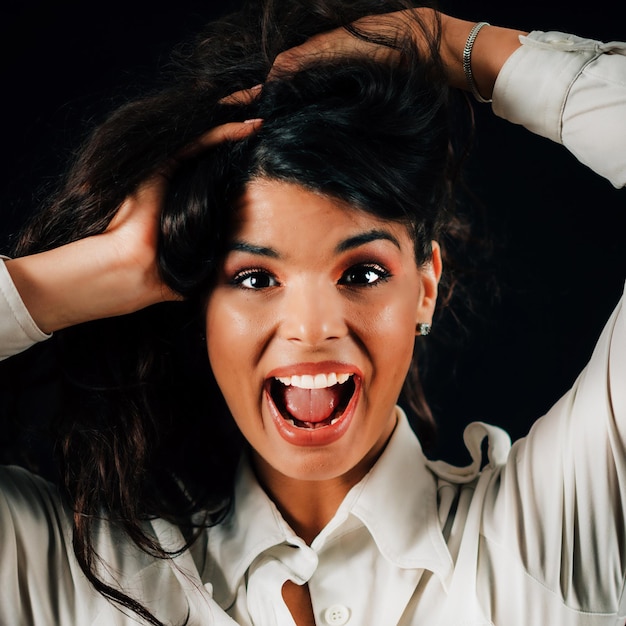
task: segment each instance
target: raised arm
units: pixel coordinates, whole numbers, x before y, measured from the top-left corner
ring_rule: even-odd
[[[125,199],[105,232],[40,253],[6,260],[0,279],[0,358],[5,358],[25,349],[37,341],[44,340],[52,332],[91,320],[127,314],[157,303],[181,298],[162,282],[156,263],[160,213],[170,171],[177,163],[169,163],[141,184],[136,191]],[[212,129],[184,151],[182,158],[224,141],[244,138],[258,127],[258,122],[230,123]]]
[[[108,228],[104,233],[82,239],[48,251],[6,261],[6,267],[25,305],[37,326],[46,333],[91,320],[129,313],[161,301],[171,300],[178,297],[160,281],[155,260],[160,208],[167,181],[165,177],[159,174],[147,181],[131,196],[126,199]]]
[[[347,29],[338,29],[315,36],[304,43],[277,56],[271,75],[284,71],[292,71],[314,58],[361,54],[398,62],[398,50],[370,43],[367,39],[382,35],[389,41],[399,41],[408,36],[418,42],[427,42],[436,31],[440,33],[439,51],[451,86],[464,90],[470,90],[470,77],[481,100],[493,101],[493,110],[497,115],[565,145],[578,159],[619,187],[626,185],[626,53],[626,44],[618,42],[604,43],[558,32],[524,31],[487,24],[478,30],[471,46],[468,41],[477,23],[434,12],[430,8],[364,17],[352,25],[364,38],[360,39]]]

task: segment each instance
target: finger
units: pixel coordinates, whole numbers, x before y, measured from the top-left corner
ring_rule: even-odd
[[[237,91],[217,101],[221,104],[229,104],[244,105],[252,103],[259,95],[264,85],[260,84],[251,88]]]
[[[349,45],[341,41],[333,41],[328,36],[314,38],[299,46],[291,48],[281,53],[276,57],[266,80],[278,79],[290,76],[304,69],[314,63],[331,61],[343,58],[350,58],[364,53],[359,49],[361,45],[349,42]]]
[[[361,56],[372,56],[380,46],[356,37],[348,28],[339,28],[314,35],[301,44],[288,49],[280,53],[275,59],[269,74],[268,79],[292,74],[302,69],[314,62],[321,62],[343,58],[351,58]],[[355,21],[354,25],[360,23]]]
[[[395,18],[380,16],[370,16],[356,21],[348,28],[339,28],[312,36],[304,43],[286,50],[279,54],[275,59],[268,76],[268,80],[295,73],[313,62],[355,58],[361,57],[374,59],[380,61],[397,61],[398,56],[393,47],[379,44],[380,39],[396,40],[399,25],[403,25],[403,31],[407,29],[407,25]],[[355,32],[361,33],[358,37]]]
[[[183,148],[174,156],[169,159],[155,174],[163,180],[169,181],[176,168],[185,160],[196,156],[205,150],[226,141],[235,141],[243,139],[257,131],[261,127],[263,120],[258,118],[237,122],[233,122],[222,124],[211,129]]]
[[[237,122],[232,122],[223,124],[215,127],[206,132],[193,142],[183,149],[183,158],[196,155],[207,148],[217,145],[225,141],[235,141],[243,139],[257,131],[262,126],[263,120],[258,118]]]
[[[296,73],[302,66],[309,55],[306,51],[302,51],[300,45],[299,47],[290,49],[281,53],[275,58],[267,78],[269,80]]]
[[[290,75],[296,73],[314,60],[323,60],[332,54],[332,51],[326,48],[322,36],[317,36],[310,39],[303,44],[293,47],[278,54],[274,60],[268,76],[268,80]]]
[[[163,197],[165,193],[168,183],[167,179],[159,173],[158,173],[141,182],[134,192],[128,195],[120,205],[118,209],[105,230],[110,231],[115,229],[131,220],[151,222],[159,214]]]

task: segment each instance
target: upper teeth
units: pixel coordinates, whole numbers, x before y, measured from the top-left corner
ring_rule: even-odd
[[[298,376],[298,375],[283,377],[276,377],[281,383],[287,386],[293,386],[308,389],[317,389],[329,387],[339,384],[343,384],[350,378],[351,374],[343,373],[328,373],[329,374],[306,375]]]

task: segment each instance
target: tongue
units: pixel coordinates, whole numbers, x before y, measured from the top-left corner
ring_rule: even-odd
[[[305,389],[292,386],[286,387],[284,391],[284,398],[285,406],[289,413],[296,419],[303,422],[320,422],[330,417],[339,402],[340,396],[339,384],[331,387],[319,389]]]

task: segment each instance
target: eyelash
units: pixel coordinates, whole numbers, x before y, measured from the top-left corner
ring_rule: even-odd
[[[261,268],[251,268],[239,271],[234,275],[230,282],[232,285],[251,290],[258,290],[273,287],[278,285],[278,282],[271,272]],[[268,278],[276,284],[268,285],[262,287],[246,286],[243,284],[245,280],[256,277],[264,277]]]
[[[338,284],[352,288],[371,288],[382,282],[386,282],[393,275],[385,268],[377,263],[358,263],[345,270],[339,279]],[[230,280],[230,284],[249,290],[261,290],[279,286],[279,282],[272,273],[262,268],[250,268],[236,272],[232,279]],[[354,282],[354,275],[360,271],[362,276],[368,273],[374,273],[378,276],[372,282]],[[273,283],[258,287],[253,285],[244,285],[245,280],[260,277],[268,280]]]
[[[348,268],[342,275],[339,281],[340,284],[351,287],[362,287],[371,288],[382,282],[386,282],[393,275],[385,268],[377,263],[359,263]],[[377,278],[373,282],[359,283],[350,283],[347,275],[356,273],[361,271],[362,275],[369,273],[373,273],[377,274]]]

